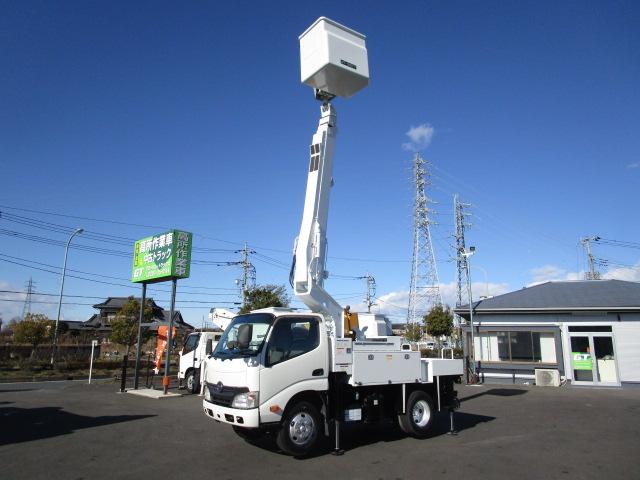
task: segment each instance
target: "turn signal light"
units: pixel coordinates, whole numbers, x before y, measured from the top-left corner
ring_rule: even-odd
[[[270,412],[274,413],[278,413],[282,410],[281,409],[278,405],[271,405],[270,408]]]

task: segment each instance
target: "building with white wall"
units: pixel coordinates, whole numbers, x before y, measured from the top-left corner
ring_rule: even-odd
[[[575,385],[600,386],[640,386],[640,283],[615,280],[549,282],[480,301],[474,303],[474,353],[477,372],[484,383],[534,383],[536,369],[557,370],[561,379]],[[470,363],[471,339],[469,307],[463,306],[454,310],[466,320],[463,330],[465,356]]]

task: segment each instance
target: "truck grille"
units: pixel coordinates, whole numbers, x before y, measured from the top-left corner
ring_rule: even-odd
[[[206,386],[209,390],[211,399],[211,403],[226,407],[231,407],[231,405],[235,396],[240,393],[248,392],[250,390],[245,387],[235,387],[225,386],[219,383],[220,384],[207,384]]]

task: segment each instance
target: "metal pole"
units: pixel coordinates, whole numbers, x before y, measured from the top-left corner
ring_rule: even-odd
[[[81,228],[77,228],[72,234],[66,243],[65,250],[63,268],[61,279],[61,284],[59,297],[59,301],[56,320],[55,324],[53,346],[51,355],[50,364],[53,365],[55,359],[57,347],[57,335],[59,322],[60,318],[63,293],[66,270],[67,259],[69,246],[73,238],[77,234],[81,234],[84,230]]]
[[[483,272],[485,280],[485,286],[486,292],[485,297],[488,298],[489,298],[489,292],[488,275],[486,270],[482,267],[475,265],[472,267],[480,270]]]
[[[149,383],[149,379],[151,360],[151,354],[149,354],[147,360],[147,364],[146,377],[145,384],[146,388],[150,388]]]
[[[469,261],[469,257],[467,257],[465,263],[467,272],[467,286],[469,302],[469,307],[471,330],[471,347],[470,352],[472,364],[472,372],[474,376],[476,375],[475,358],[475,345],[474,334],[473,311],[473,305],[470,274]]]
[[[173,320],[175,308],[175,299],[176,295],[177,279],[174,278],[172,281],[172,291],[171,300],[170,315],[168,331],[167,336],[167,349],[165,363],[165,370],[163,380],[164,394],[166,395],[168,391],[169,383],[170,356],[171,350]]]
[[[135,366],[134,375],[134,389],[137,390],[139,382],[139,372],[141,352],[141,325],[143,321],[144,315],[144,310],[146,299],[146,283],[142,282],[142,294],[139,317],[138,327],[137,346]]]
[[[95,347],[97,344],[97,340],[92,340],[91,349],[90,368],[89,373],[88,384],[91,384],[92,372],[92,368],[94,356],[94,351]]]

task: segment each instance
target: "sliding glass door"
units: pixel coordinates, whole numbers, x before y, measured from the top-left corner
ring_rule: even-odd
[[[571,367],[573,374],[573,383],[579,385],[592,385],[615,386],[620,385],[615,358],[615,351],[612,333],[594,332],[580,333],[570,333],[571,359]]]

